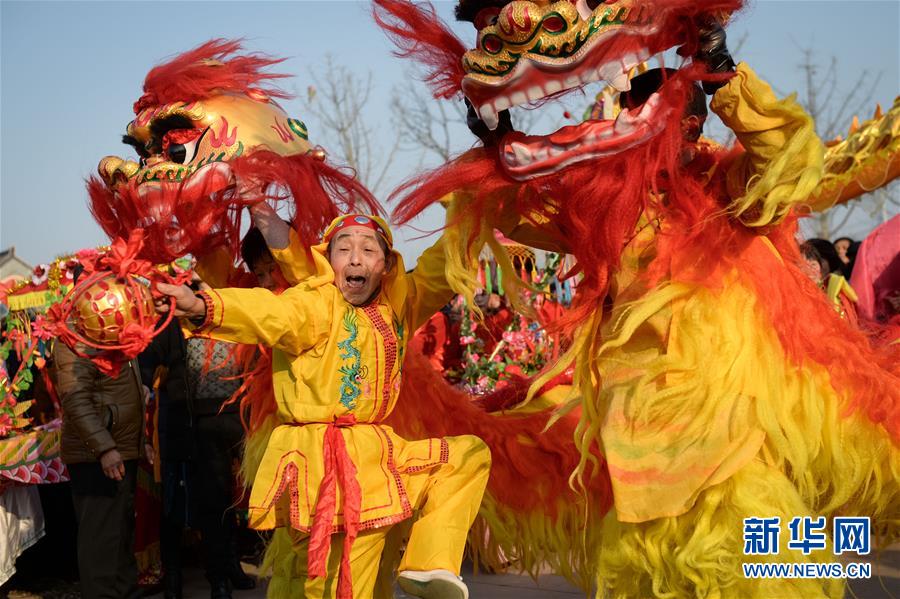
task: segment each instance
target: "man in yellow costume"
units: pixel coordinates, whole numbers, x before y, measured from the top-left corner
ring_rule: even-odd
[[[321,244],[312,248],[312,275],[279,296],[263,289],[219,289],[195,295],[189,288],[161,285],[158,290],[176,299],[176,315],[190,319],[195,334],[240,343],[268,345],[273,348],[273,377],[278,424],[271,434],[250,495],[250,525],[257,529],[277,529],[272,545],[291,545],[290,559],[278,559],[269,588],[269,596],[312,597],[372,597],[375,592],[375,580],[389,527],[415,515],[400,568],[399,583],[413,596],[463,598],[469,595],[459,576],[466,536],[479,507],[490,469],[490,452],[478,437],[465,436],[407,442],[382,423],[397,402],[404,350],[410,334],[453,295],[444,275],[444,252],[441,240],[422,255],[414,272],[406,275],[401,256],[393,250],[391,233],[383,219],[354,213],[335,219],[324,233]]]

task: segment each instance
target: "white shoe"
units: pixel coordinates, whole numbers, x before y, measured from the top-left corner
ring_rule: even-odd
[[[462,582],[462,578],[445,569],[437,569],[426,571],[401,571],[398,576],[398,582],[403,591],[415,597],[426,599],[468,599],[469,595],[466,585]]]

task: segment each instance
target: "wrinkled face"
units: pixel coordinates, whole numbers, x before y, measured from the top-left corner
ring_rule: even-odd
[[[496,2],[474,15],[474,24],[477,31],[477,47],[465,54],[463,61],[466,74],[462,84],[463,91],[486,125],[493,130],[498,126],[498,113],[511,107],[529,105],[568,90],[601,81],[621,92],[630,89],[629,77],[634,68],[655,54],[675,45],[678,35],[678,15],[667,9],[667,3],[642,0],[601,1],[597,0],[518,1]],[[643,105],[622,110],[615,120],[589,120],[576,126],[567,126],[545,137],[513,131],[503,138],[500,149],[500,163],[511,178],[523,180],[554,173],[576,162],[619,153],[647,142],[663,129],[667,116],[655,92]]]
[[[357,306],[366,304],[380,289],[382,280],[392,265],[375,232],[371,228],[360,226],[350,226],[339,231],[332,240],[329,246],[329,260],[335,275],[334,282],[347,302]]]
[[[227,94],[189,103],[173,103],[144,109],[128,126],[123,141],[131,146],[138,155],[138,161],[109,156],[100,161],[98,171],[109,192],[115,196],[112,200],[120,230],[130,230],[138,227],[146,229],[150,238],[163,239],[170,254],[177,255],[204,250],[185,246],[181,220],[190,219],[193,225],[215,229],[216,223],[207,221],[223,216],[214,199],[237,185],[229,164],[234,159],[259,149],[268,149],[284,156],[310,151],[306,127],[302,122],[288,117],[281,108],[263,96],[253,98],[243,95]]]

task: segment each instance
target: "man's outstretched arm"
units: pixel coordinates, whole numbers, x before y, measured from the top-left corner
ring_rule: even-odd
[[[160,283],[157,288],[162,294],[176,299],[175,316],[188,320],[192,326],[194,334],[231,342],[247,344],[260,344],[281,350],[290,355],[297,355],[314,346],[327,337],[331,312],[330,295],[319,290],[301,286],[292,288],[279,295],[262,288],[246,289],[228,288],[195,294],[189,287],[169,285]],[[165,313],[169,306],[162,302],[158,304],[158,311]]]

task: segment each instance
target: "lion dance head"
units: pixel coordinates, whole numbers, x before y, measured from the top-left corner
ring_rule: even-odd
[[[740,0],[532,0],[461,0],[454,11],[458,20],[472,25],[471,43],[466,44],[443,23],[429,5],[399,0],[375,0],[375,18],[397,47],[400,56],[416,59],[425,67],[425,79],[438,99],[464,98],[470,106],[469,125],[485,143],[429,174],[408,183],[396,193],[400,203],[394,217],[401,223],[411,219],[435,199],[461,190],[469,192],[463,219],[489,221],[492,214],[518,214],[557,222],[563,244],[576,254],[585,280],[580,286],[579,306],[572,314],[585,316],[603,301],[625,245],[651,198],[663,192],[682,193],[691,186],[677,179],[683,174],[685,149],[698,138],[685,136],[683,118],[695,104],[706,105],[696,82],[710,78],[704,65],[685,59],[678,69],[667,69],[652,86],[647,78],[637,82],[638,65],[677,46],[680,54],[691,57],[700,44],[700,23],[723,21],[743,4]],[[564,95],[596,84],[608,86],[630,99],[613,118],[598,116],[544,135],[515,130],[503,112],[514,107],[544,110]],[[483,231],[469,239],[487,239]]]
[[[305,242],[313,244],[319,232],[342,210],[362,201],[370,211],[379,209],[372,195],[351,176],[325,163],[325,152],[310,145],[305,123],[289,116],[276,100],[290,97],[272,84],[286,75],[266,71],[281,60],[257,54],[241,52],[241,43],[217,38],[152,69],[145,78],[142,96],[134,103],[135,118],[127,125],[123,141],[137,153],[137,161],[108,155],[98,165],[99,177],[92,177],[88,183],[92,213],[110,238],[127,238],[130,231],[143,228],[145,241],[143,258],[164,263],[186,254],[200,255],[222,246],[237,250],[241,208],[266,200],[292,200],[294,226]]]

